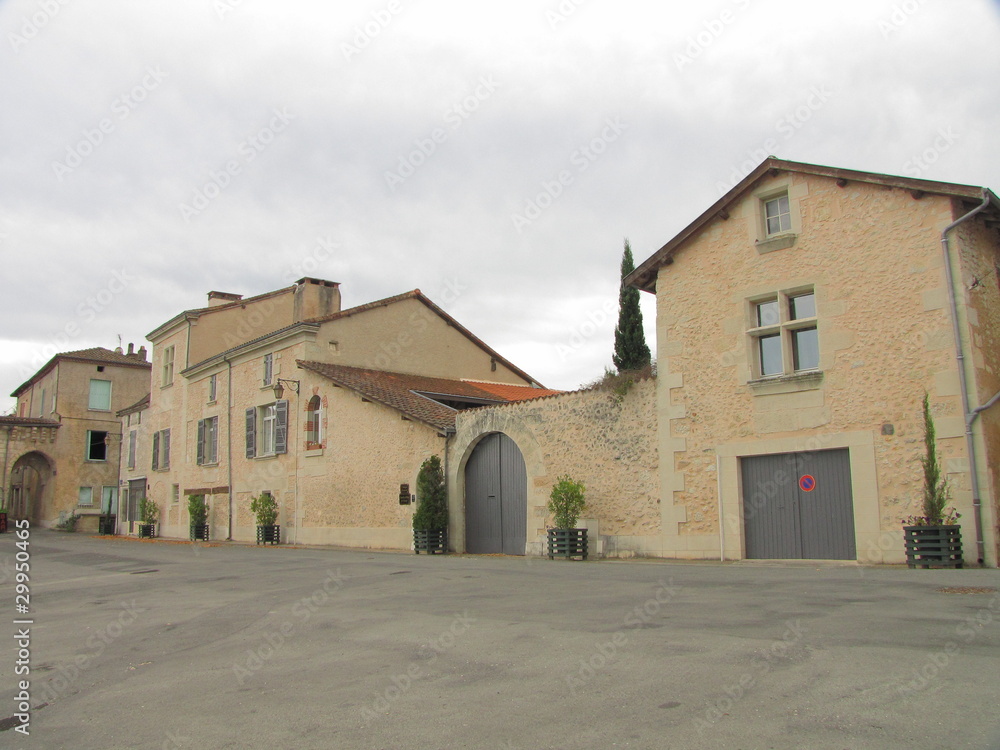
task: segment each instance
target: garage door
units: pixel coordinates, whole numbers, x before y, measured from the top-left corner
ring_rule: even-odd
[[[851,483],[849,449],[746,457],[741,459],[743,490],[743,509],[746,557],[752,559],[857,559],[854,526],[854,515]]]
[[[517,555],[525,555],[527,511],[527,486],[525,462],[515,442],[503,433],[494,433],[483,438],[474,450],[466,466],[466,552],[479,554],[498,553]]]

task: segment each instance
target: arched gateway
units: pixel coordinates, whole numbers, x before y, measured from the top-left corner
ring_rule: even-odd
[[[526,549],[527,507],[527,478],[525,461],[516,443],[504,433],[490,433],[478,443],[470,456],[465,469],[466,533],[466,552],[479,554],[498,553],[524,556]]]

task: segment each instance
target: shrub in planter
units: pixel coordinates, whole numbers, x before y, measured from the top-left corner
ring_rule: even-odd
[[[251,511],[256,515],[257,531],[257,543],[267,543],[278,544],[280,540],[280,526],[276,524],[279,511],[276,499],[271,493],[265,491],[251,501]]]
[[[936,432],[929,404],[929,397],[925,392],[923,402],[925,456],[921,459],[924,479],[922,503],[923,515],[913,515],[903,519],[907,562],[909,567],[963,567],[961,529],[957,522],[961,515],[947,506],[950,496],[950,489],[942,473],[936,447]]]
[[[75,532],[77,523],[80,518],[72,511],[67,515],[63,516],[54,526],[54,529],[58,531],[69,532]]]
[[[209,531],[209,526],[207,522],[208,512],[208,507],[203,494],[192,494],[188,496],[188,508],[190,523],[190,540],[195,540],[208,541]]]
[[[155,525],[158,521],[159,517],[159,509],[156,503],[152,500],[148,498],[141,498],[139,505],[139,514],[140,518],[139,531],[139,536],[151,538],[155,536]]]
[[[568,559],[577,556],[587,559],[588,553],[587,528],[576,528],[579,518],[585,507],[585,486],[580,482],[574,481],[567,474],[559,477],[550,494],[548,509],[554,516],[555,528],[548,529],[548,555],[550,559],[560,556]]]
[[[440,458],[436,455],[430,457],[423,462],[417,480],[417,497],[418,505],[412,520],[414,535],[414,551],[418,554],[422,551],[431,554],[447,552],[448,509],[446,484]]]

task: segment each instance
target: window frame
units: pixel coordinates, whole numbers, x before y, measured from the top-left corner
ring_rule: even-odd
[[[136,464],[136,460],[138,437],[138,430],[134,429],[129,431],[129,441],[126,462],[126,469],[134,469]]]
[[[212,465],[217,465],[219,461],[218,452],[219,426],[219,416],[213,416],[198,420],[196,447],[196,464],[201,466]]]
[[[93,506],[93,492],[94,488],[91,486],[80,486],[78,490],[78,498],[77,507],[92,508]],[[84,501],[85,490],[89,497],[89,501],[85,502]]]
[[[170,469],[170,427],[153,433],[152,448],[152,470],[157,471],[165,471]]]
[[[95,411],[106,412],[111,411],[112,398],[113,394],[113,385],[112,380],[92,378],[89,380],[88,403],[88,411]],[[107,403],[106,407],[102,405],[95,406],[95,383],[107,383],[106,399],[101,399],[101,404]],[[100,396],[105,394],[96,394]]]
[[[208,403],[215,403],[217,400],[217,374],[212,374],[209,376],[208,389]]]
[[[288,453],[288,444],[289,402],[287,398],[254,407],[247,407],[245,414],[245,424],[246,458],[265,458]],[[271,450],[264,450],[264,428],[273,424],[270,444]],[[274,409],[274,415],[273,420],[268,414],[269,409]]]
[[[262,387],[269,387],[273,385],[274,379],[274,358],[273,353],[268,353],[264,355],[263,360]]]
[[[751,380],[766,380],[821,372],[822,354],[819,344],[819,308],[815,286],[801,286],[747,299],[747,328],[746,332],[751,358]],[[815,364],[800,368],[799,364],[802,354],[798,334],[807,331],[816,331],[815,352]],[[776,372],[765,366],[764,341],[772,339],[779,337],[781,358],[780,370]],[[807,296],[813,297],[813,315],[794,318],[795,300]],[[778,319],[762,325],[761,307],[777,301]]]
[[[109,431],[93,430],[86,430],[85,461],[106,463],[108,460],[108,443],[107,438]],[[97,444],[103,446],[103,457],[94,457],[92,451]],[[93,436],[99,434],[104,436],[96,441]]]
[[[174,344],[164,348],[161,363],[161,389],[172,385],[174,373],[174,359],[175,349]]]
[[[319,395],[313,395],[307,403],[306,414],[306,450],[323,448],[323,409],[322,400]]]
[[[775,194],[761,197],[761,206],[763,213],[763,220],[764,238],[769,239],[793,232],[792,221],[791,200],[787,189]],[[774,217],[769,216],[768,209],[772,204],[777,204],[777,212]],[[778,227],[775,231],[771,230],[770,221],[773,217],[778,222]],[[781,200],[785,202],[784,211],[781,210]]]

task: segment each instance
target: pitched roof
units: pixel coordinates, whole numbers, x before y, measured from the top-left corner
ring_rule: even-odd
[[[456,410],[424,394],[446,397],[450,396],[458,400],[470,400],[488,405],[513,400],[486,389],[483,384],[466,381],[390,372],[310,361],[296,360],[297,366],[319,374],[337,384],[355,391],[363,397],[390,407],[411,418],[446,432],[454,430]],[[519,391],[510,391],[528,399],[527,391],[535,391],[538,398],[555,392],[523,386],[508,386]]]
[[[767,174],[777,174],[781,172],[791,172],[821,176],[852,182],[861,182],[909,190],[917,197],[927,194],[949,196],[963,199],[980,201],[989,197],[996,210],[1000,212],[1000,199],[988,188],[859,171],[783,160],[772,156],[766,159],[749,174],[673,238],[634,270],[623,282],[644,291],[655,292],[657,269],[672,262],[672,255],[678,248],[715,218],[721,216],[725,219],[727,207],[739,199]]]
[[[35,426],[42,427],[57,427],[61,426],[60,421],[37,417],[0,416],[0,425],[31,427]]]
[[[147,393],[144,397],[135,403],[127,407],[116,412],[116,416],[120,417],[146,409],[150,404],[151,394]]]
[[[24,390],[53,368],[57,361],[72,361],[88,363],[109,364],[128,367],[151,369],[152,364],[144,359],[139,359],[137,353],[131,356],[100,347],[61,353],[55,355],[28,380],[21,384],[10,396],[16,397]]]
[[[522,401],[561,394],[565,391],[516,385],[484,381],[467,380],[463,382],[469,383],[508,402]]]

